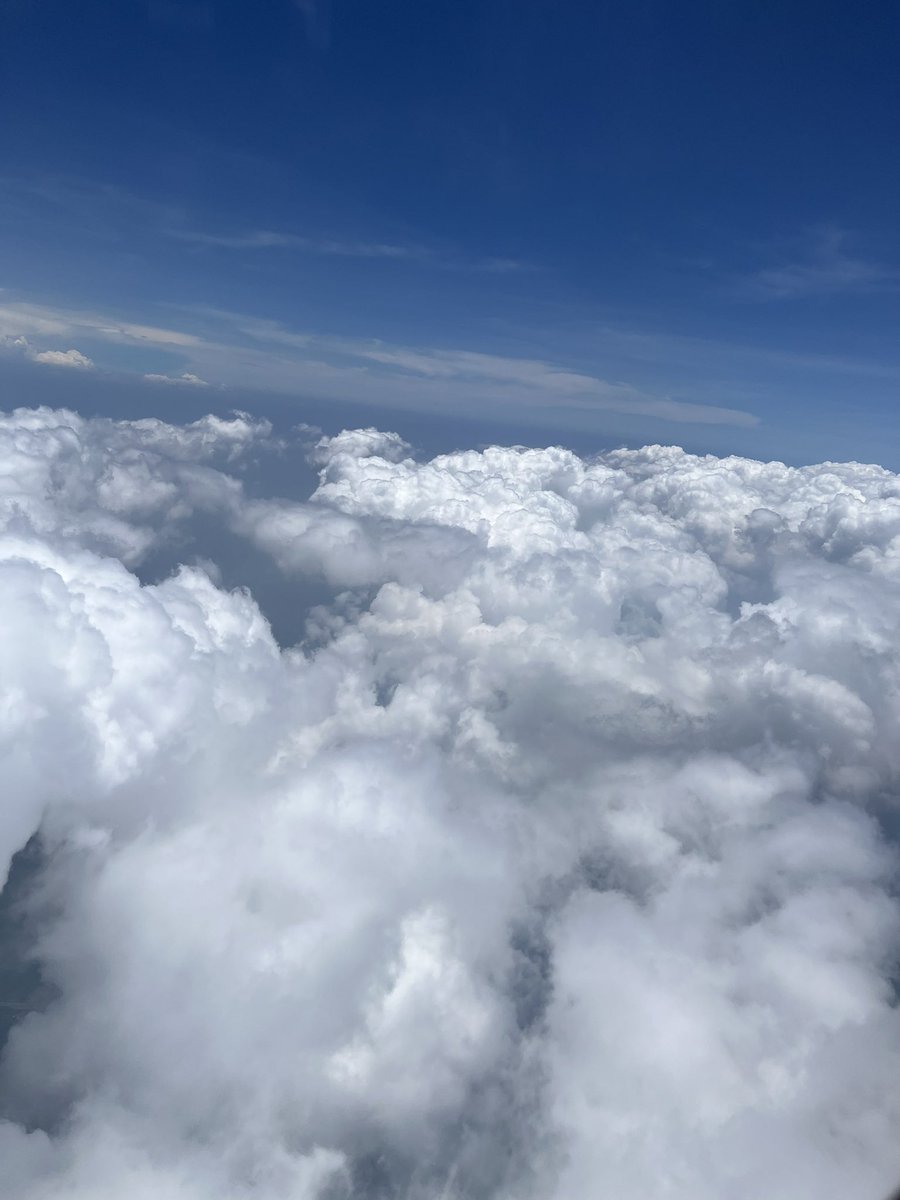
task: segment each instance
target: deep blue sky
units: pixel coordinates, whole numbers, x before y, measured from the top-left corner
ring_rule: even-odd
[[[3,0],[0,9],[0,371],[4,405],[66,395],[86,373],[150,410],[202,389],[209,408],[279,392],[322,413],[360,403],[376,424],[398,409],[439,418],[484,417],[517,441],[555,430],[562,439],[663,441],[798,460],[854,456],[900,465],[896,397],[900,383],[898,200],[900,196],[900,5],[632,0],[625,4],[501,0],[455,1],[269,0]],[[141,376],[186,374],[215,386],[144,381]]]

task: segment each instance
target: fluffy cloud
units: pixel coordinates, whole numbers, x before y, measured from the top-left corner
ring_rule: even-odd
[[[32,361],[44,364],[81,369],[91,369],[94,365],[92,360],[76,349],[67,350],[47,350],[36,352],[30,355]]]
[[[187,426],[174,427],[154,419],[123,423],[100,419],[86,421],[66,410],[35,409],[0,415],[0,529],[113,555],[130,565],[141,561],[154,546],[177,535],[178,528],[200,511],[218,511],[241,492],[238,481],[214,469],[211,464],[245,459],[270,436],[270,426],[239,413],[230,419],[208,416]]]
[[[93,369],[94,364],[91,359],[76,349],[61,350],[53,349],[38,350],[30,343],[28,338],[5,320],[5,312],[0,308],[0,351],[21,355],[33,362],[48,365],[87,370]],[[55,327],[51,320],[35,325],[35,331],[40,335],[50,333],[66,333],[65,327]]]
[[[15,1195],[27,1200],[403,1197],[469,1200],[635,1200],[650,1193],[693,1200],[877,1196],[899,1178],[900,1031],[895,1004],[900,597],[900,478],[856,463],[799,469],[651,447],[584,461],[564,449],[492,448],[417,461],[397,436],[362,429],[319,441],[320,486],[308,501],[264,495],[265,470],[247,487],[239,470],[272,444],[270,430],[241,416],[186,426],[83,420],[74,414],[19,410],[0,424],[0,582],[4,610],[0,874],[30,838],[30,867],[16,869],[16,922],[26,932],[19,971],[40,971],[29,1014],[14,1025],[0,1063],[0,1152]],[[196,566],[143,585],[135,572],[156,547],[217,528],[274,558],[298,604],[310,576],[329,581],[334,599],[310,611],[303,643],[280,648],[251,593],[224,590]]]

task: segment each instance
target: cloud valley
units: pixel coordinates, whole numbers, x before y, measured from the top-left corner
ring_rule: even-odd
[[[859,463],[796,468],[654,446],[584,460],[566,450],[492,447],[418,461],[396,434],[351,430],[315,444],[320,486],[306,501],[266,493],[266,461],[280,449],[270,427],[241,414],[183,425],[84,419],[73,412],[19,409],[0,420],[0,588],[4,616],[0,876],[19,879],[10,915],[22,932],[18,972],[38,971],[41,995],[11,1028],[0,1062],[0,1154],[11,1195],[25,1200],[443,1198],[447,1200],[636,1200],[649,1194],[694,1200],[878,1196],[900,1179],[900,1027],[896,1007],[900,628],[900,477]],[[252,590],[223,587],[209,530],[220,530],[280,571],[282,603],[300,605],[312,581],[328,599],[306,611],[301,642],[279,646]]]

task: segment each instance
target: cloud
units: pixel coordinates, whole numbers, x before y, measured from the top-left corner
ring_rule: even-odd
[[[226,249],[289,249],[326,256],[360,258],[410,259],[421,260],[431,258],[431,253],[423,247],[405,246],[386,243],[353,242],[329,238],[312,238],[290,233],[267,230],[255,230],[244,233],[228,234],[214,234],[198,231],[176,229],[171,231],[169,236],[201,246]]]
[[[76,349],[62,350],[48,350],[30,353],[29,357],[35,362],[57,366],[70,367],[80,369],[91,369],[94,365],[92,360]]]
[[[148,373],[142,377],[148,381],[176,385],[188,385],[198,387],[206,387],[210,385],[194,373],[185,372],[178,376],[172,376],[164,374]]]
[[[76,349],[63,350],[51,349],[40,350],[31,344],[28,338],[14,326],[4,328],[0,315],[0,350],[23,356],[33,362],[42,364],[80,369],[91,369],[95,366],[91,359]],[[59,332],[66,332],[61,327]],[[45,323],[49,326],[50,322]]]
[[[199,339],[190,333],[133,323],[108,323],[104,320],[85,316],[82,321],[87,328],[94,328],[100,334],[112,340],[150,343],[154,345],[166,347],[189,348],[199,344]]]
[[[449,1196],[467,1200],[636,1200],[654,1191],[685,1200],[878,1196],[897,1180],[900,1032],[895,998],[900,596],[900,478],[878,467],[836,463],[802,469],[652,446],[584,460],[566,450],[492,447],[419,461],[397,436],[365,428],[318,441],[319,486],[309,499],[271,496],[255,463],[272,433],[243,415],[185,425],[97,420],[45,410],[19,410],[0,421],[0,593],[4,609],[0,874],[27,842],[29,867],[15,859],[20,1001],[34,1009],[15,1023],[0,1062],[0,1144],[7,1184],[21,1200],[162,1196],[186,1200]],[[196,565],[140,582],[142,564],[198,546],[213,563],[226,533],[280,563],[286,599],[300,605],[310,577],[331,580],[332,598],[310,610],[303,643],[280,648],[251,591],[224,589]]]
[[[250,233],[224,234],[203,233],[199,230],[171,229],[168,235],[181,241],[189,241],[198,246],[210,246],[228,250],[295,250],[341,258],[427,258],[431,256],[424,247],[391,245],[387,242],[342,241],[334,238],[303,238],[299,234],[287,233],[278,233],[270,229],[253,229]]]
[[[98,419],[88,422],[65,410],[21,409],[0,418],[0,457],[5,469],[0,496],[0,527],[67,547],[78,546],[134,564],[171,537],[180,538],[180,527],[197,513],[224,510],[231,502],[224,493],[240,488],[237,482],[207,466],[251,457],[256,450],[271,443],[271,429],[266,421],[254,421],[241,412],[229,418],[209,416],[188,425],[174,427],[153,419],[122,423]]]
[[[339,258],[405,261],[447,270],[482,272],[488,274],[509,274],[533,269],[528,264],[516,259],[497,256],[475,257],[443,252],[424,245],[363,241],[329,237],[312,237],[284,231],[260,230],[232,233],[213,233],[182,228],[172,228],[167,231],[169,237],[201,247],[231,250],[254,250],[285,249],[307,254]]]
[[[17,301],[12,301],[0,307],[0,336],[9,339],[21,339],[78,333],[84,333],[111,341],[139,345],[148,343],[158,347],[186,349],[199,344],[200,339],[188,332],[129,322],[122,322],[107,315]]]
[[[647,393],[623,383],[615,383],[545,361],[462,350],[397,346],[374,339],[351,339],[291,331],[272,321],[213,310],[212,316],[260,346],[281,347],[303,355],[307,367],[315,371],[315,388],[319,393],[336,389],[364,402],[367,398],[405,407],[452,405],[453,409],[484,414],[486,407],[515,407],[518,418],[535,411],[578,414],[609,412],[677,422],[754,426],[759,419],[749,412],[715,405],[697,404]],[[270,348],[265,360],[270,371],[279,367]]]
[[[596,428],[598,415],[613,413],[637,420],[753,427],[759,419],[751,412],[722,405],[702,404],[652,393],[552,362],[469,350],[395,345],[375,339],[356,339],[288,329],[276,321],[209,308],[185,309],[179,314],[201,332],[116,320],[101,314],[12,302],[0,307],[0,337],[82,336],[182,356],[186,373],[220,384],[295,394],[302,389],[315,396],[422,411],[446,411],[480,417],[514,411],[518,421],[558,420],[563,413],[571,424]]]
[[[802,257],[758,270],[741,282],[740,290],[748,296],[776,300],[863,293],[896,286],[899,272],[889,266],[864,259],[852,253],[848,247],[852,240],[846,231],[830,225],[813,230]]]
[[[569,370],[544,361],[509,357],[468,351],[414,350],[384,346],[379,343],[345,342],[342,346],[351,354],[410,374],[432,379],[478,382],[504,386],[513,385],[544,394],[548,402],[583,408],[593,408],[676,421],[746,426],[756,425],[757,420],[752,414],[718,406],[696,404],[648,395],[628,385],[609,382],[585,373]]]

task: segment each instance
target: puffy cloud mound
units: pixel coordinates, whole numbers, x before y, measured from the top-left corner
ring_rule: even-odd
[[[30,357],[36,362],[49,365],[67,367],[79,369],[91,369],[94,365],[91,359],[76,349],[63,350],[47,350],[33,353]]]
[[[583,460],[563,449],[487,448],[418,462],[397,436],[362,429],[319,441],[320,486],[308,501],[265,496],[265,468],[249,486],[238,472],[272,447],[270,429],[243,416],[185,426],[84,420],[72,413],[18,410],[0,422],[0,589],[3,599],[0,879],[10,870],[3,921],[15,931],[17,979],[33,981],[0,1060],[0,1154],[9,1195],[26,1200],[389,1200],[626,1200],[878,1196],[900,1178],[900,1023],[896,1009],[900,630],[900,478],[876,467],[832,464],[801,469],[651,447]],[[312,576],[331,583],[333,600],[310,611],[302,643],[280,648],[251,593],[221,589],[213,572],[187,566],[154,583],[135,574],[158,547],[218,526],[275,559],[290,597]]]

